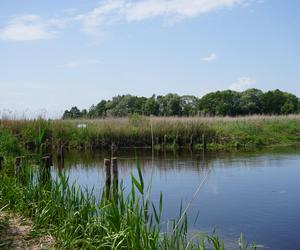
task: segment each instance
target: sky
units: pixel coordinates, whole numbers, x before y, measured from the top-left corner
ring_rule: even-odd
[[[44,0],[0,0],[0,115],[28,116],[42,115],[48,117],[59,117],[65,109],[69,109],[75,105],[82,109],[98,103],[102,99],[109,99],[118,94],[127,94],[146,96],[174,93],[201,96],[213,91],[229,89],[240,91],[250,88],[258,88],[265,91],[278,89],[300,95],[300,81],[299,77],[300,61],[300,1],[296,0],[98,0]]]

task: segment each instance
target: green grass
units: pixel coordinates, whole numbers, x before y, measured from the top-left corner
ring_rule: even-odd
[[[197,117],[188,118],[170,117],[147,117],[135,116],[127,118],[112,118],[92,120],[53,120],[49,121],[43,120],[2,120],[0,124],[0,131],[11,131],[25,147],[34,150],[44,150],[50,147],[56,147],[61,144],[67,148],[85,149],[90,148],[109,148],[113,144],[119,147],[153,147],[158,150],[174,150],[184,147],[197,150],[203,148],[203,135],[208,146],[207,149],[212,151],[221,150],[228,150],[285,144],[292,144],[300,142],[300,115],[291,115],[289,116],[257,116],[230,118],[231,117],[217,117],[213,118]],[[78,124],[86,124],[87,128],[78,128]]]

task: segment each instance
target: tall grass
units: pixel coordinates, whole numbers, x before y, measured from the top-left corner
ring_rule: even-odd
[[[207,149],[212,150],[244,148],[282,144],[300,143],[300,115],[291,115],[289,116],[260,116],[238,117],[234,118],[226,117],[216,117],[212,118],[198,117],[185,118],[173,117],[148,117],[134,116],[126,118],[113,118],[90,120],[56,120],[48,121],[40,119],[38,120],[1,120],[0,125],[0,130],[6,129],[12,132],[25,147],[33,149],[39,147],[43,149],[50,147],[55,147],[62,145],[67,148],[75,148],[79,149],[90,148],[110,148],[113,143],[118,147],[152,147],[153,144],[156,149],[175,149],[181,147],[188,147],[192,149],[202,149],[204,145],[203,137],[207,145]],[[80,124],[86,124],[86,128],[81,128],[77,126]]]
[[[6,209],[19,213],[32,219],[34,227],[31,233],[32,236],[50,234],[54,236],[56,241],[55,247],[59,249],[184,249],[224,249],[224,243],[216,236],[191,236],[188,232],[187,218],[181,207],[178,219],[170,222],[172,226],[170,231],[163,231],[161,217],[163,209],[162,194],[158,205],[153,203],[149,199],[150,188],[145,187],[141,169],[138,164],[138,177],[132,176],[132,187],[129,193],[125,194],[122,183],[117,196],[112,196],[109,200],[105,198],[105,192],[97,198],[92,191],[82,190],[75,183],[70,184],[67,176],[62,173],[54,179],[49,175],[45,175],[43,171],[50,171],[38,166],[34,166],[24,161],[17,176],[11,175],[10,164],[6,164],[0,175],[0,207],[7,205]],[[241,240],[240,249],[248,248]]]

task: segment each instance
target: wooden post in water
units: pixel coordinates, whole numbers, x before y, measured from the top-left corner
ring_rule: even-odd
[[[46,169],[50,169],[51,167],[51,156],[46,156],[42,158],[43,162],[43,167],[44,165]]]
[[[193,148],[193,135],[191,135],[190,138],[189,149],[192,150]]]
[[[116,153],[117,148],[116,144],[113,142],[112,141],[111,148],[111,158],[115,157],[114,156],[115,151]]]
[[[167,135],[165,133],[164,138],[163,147],[165,148],[167,144]]]
[[[175,137],[174,142],[173,142],[176,147],[178,143],[178,137],[179,139],[178,135],[178,133]]]
[[[2,156],[0,156],[0,171],[2,170],[3,160],[4,162],[4,157]]]
[[[115,157],[113,158],[112,159],[112,165],[113,181],[113,192],[115,200],[117,201],[118,191],[118,167],[117,158]]]
[[[104,163],[106,178],[105,186],[106,194],[106,199],[108,200],[110,198],[110,194],[111,180],[111,163],[109,159],[104,159]]]
[[[42,158],[42,167],[41,171],[42,176],[41,177],[43,182],[46,183],[49,181],[50,181],[51,171],[51,156],[46,156]]]
[[[58,168],[60,172],[64,167],[64,151],[63,146],[60,141],[57,149],[57,156]]]
[[[64,152],[63,147],[60,143],[57,150],[57,157],[61,159],[64,159]]]
[[[207,149],[206,138],[205,140],[205,135],[203,132],[202,136],[202,140],[203,148],[205,151]]]

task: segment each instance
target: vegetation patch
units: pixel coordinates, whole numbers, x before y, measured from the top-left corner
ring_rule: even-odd
[[[187,117],[199,115],[206,116],[224,116],[261,115],[283,115],[299,113],[300,109],[299,98],[292,94],[278,90],[263,92],[257,89],[249,89],[245,91],[239,92],[230,90],[220,91],[209,93],[201,98],[195,96],[189,95],[180,96],[176,94],[171,93],[164,96],[163,95],[153,96],[149,98],[130,95],[119,95],[114,97],[110,100],[102,100],[97,104],[92,106],[88,109],[79,110],[75,105],[72,109],[64,111],[63,119],[95,118],[114,117],[124,117],[134,115],[166,117],[164,116],[180,116]]]
[[[29,150],[37,152],[37,150],[48,151],[52,148],[78,149],[82,150],[87,149],[109,149],[113,148],[132,147],[151,148],[153,145],[156,150],[176,150],[180,148],[187,148],[197,150],[205,149],[210,150],[233,150],[247,148],[251,148],[284,144],[292,144],[300,142],[300,115],[278,116],[259,116],[235,117],[215,117],[211,118],[201,117],[145,117],[136,115],[128,118],[110,118],[91,120],[2,120],[0,124],[0,152],[11,154],[20,152],[24,147]],[[82,124],[86,126],[77,126]],[[21,146],[18,145],[17,140]]]
[[[14,167],[8,163],[1,171],[0,180],[0,207],[5,207],[6,213],[1,212],[0,223],[2,248],[13,249],[23,248],[36,249],[45,249],[49,248],[62,249],[162,249],[192,249],[204,250],[209,249],[224,249],[224,243],[217,236],[197,233],[192,235],[188,228],[186,210],[179,209],[178,218],[168,222],[171,226],[168,230],[164,230],[162,226],[166,223],[161,218],[163,207],[163,199],[161,194],[159,204],[154,204],[149,199],[150,193],[150,187],[145,187],[141,169],[138,164],[138,177],[132,176],[131,191],[126,195],[122,183],[116,194],[112,189],[109,199],[104,191],[100,197],[91,192],[81,189],[74,183],[70,185],[68,177],[64,173],[60,173],[55,179],[45,172],[51,170],[42,167],[41,163],[33,165],[28,162],[23,161],[18,172],[14,174],[8,169]],[[239,249],[256,249],[255,245],[249,247],[241,238],[238,245]]]

